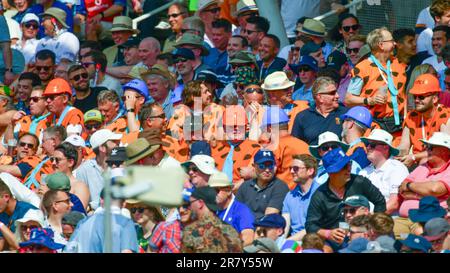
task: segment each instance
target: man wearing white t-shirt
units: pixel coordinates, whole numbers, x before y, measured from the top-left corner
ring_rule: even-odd
[[[20,25],[22,30],[22,35],[19,40],[12,47],[13,49],[17,49],[23,54],[25,59],[25,63],[32,62],[34,58],[37,51],[36,50],[39,40],[36,39],[38,33],[39,25],[39,17],[32,13],[27,13],[23,18]]]
[[[398,194],[398,188],[401,183],[409,174],[408,169],[399,161],[389,157],[398,155],[399,150],[392,146],[392,135],[385,131],[380,129],[374,129],[368,138],[361,138],[367,148],[367,157],[371,164],[362,170],[359,174],[369,179],[373,185],[377,187],[383,195],[386,201],[386,213],[390,214],[395,213],[399,206],[397,194]]]
[[[64,10],[57,8],[53,7],[48,9],[42,15],[42,24],[44,27],[46,36],[40,40],[37,46],[36,51],[37,52],[43,49],[47,49],[53,51],[56,56],[56,63],[58,64],[62,57],[71,61],[75,61],[80,47],[79,39],[73,34],[67,31],[68,27],[65,21],[66,19],[66,14]]]
[[[444,62],[442,57],[443,49],[447,44],[448,40],[450,37],[450,27],[441,25],[440,26],[436,26],[433,30],[432,44],[434,55],[424,60],[422,64],[429,64],[433,66],[435,70],[439,73],[447,68]]]
[[[431,15],[435,22],[435,26],[442,25],[450,25],[450,2],[446,0],[437,0],[432,3],[429,10]],[[427,51],[431,55],[435,54],[433,52],[432,44],[431,40],[433,35],[433,31],[431,27],[428,27],[420,33],[417,39],[417,52]]]

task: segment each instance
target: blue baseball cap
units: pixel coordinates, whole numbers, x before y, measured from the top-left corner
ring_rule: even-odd
[[[400,240],[396,243],[396,247],[399,251],[400,250],[402,245],[404,245],[414,250],[418,250],[427,253],[431,250],[432,246],[432,244],[427,240],[424,237],[411,234],[409,234],[405,240]]]
[[[131,89],[135,91],[139,94],[145,98],[145,102],[147,102],[152,98],[150,97],[148,88],[146,84],[143,80],[138,79],[134,79],[124,85],[123,84],[123,89],[124,93],[126,91],[124,90]]]
[[[54,240],[54,233],[52,229],[48,228],[35,228],[31,230],[30,239],[29,241],[23,242],[18,245],[21,247],[27,247],[33,245],[39,245],[44,246],[50,249],[55,250],[64,248],[64,244],[55,243]]]
[[[286,226],[286,220],[280,214],[272,213],[274,214],[269,214],[265,215],[259,219],[254,222],[254,226],[256,227],[259,226],[264,227],[279,228],[283,228],[283,230]]]
[[[194,188],[183,188],[182,195],[182,196],[184,202],[189,203],[190,201],[190,195],[191,197],[193,190],[194,192]]]
[[[191,146],[191,153],[190,158],[192,159],[193,156],[198,155],[206,155],[211,156],[211,147],[209,143],[205,141],[195,141]]]
[[[269,125],[280,124],[287,123],[289,122],[289,118],[285,112],[284,110],[277,106],[268,106],[270,107],[265,107],[265,111],[263,117],[261,127],[263,128],[268,126]]]
[[[369,201],[365,196],[359,195],[354,195],[347,197],[344,202],[345,205],[353,207],[363,207],[370,208]]]
[[[426,196],[421,198],[419,202],[419,209],[410,209],[408,215],[412,222],[422,222],[424,223],[434,218],[443,218],[447,213],[445,209],[441,207],[439,202],[437,198],[433,196]]]
[[[312,53],[317,52],[320,48],[321,50],[321,45],[314,43],[316,42],[310,41],[303,45],[303,46],[300,51],[300,55],[303,56],[307,56]]]
[[[352,240],[347,247],[338,251],[340,253],[361,253],[367,249],[367,246],[369,242],[370,241],[365,238],[357,238],[353,240]]]
[[[254,159],[254,163],[257,164],[263,163],[265,162],[269,162],[276,163],[274,154],[271,150],[261,149],[255,154]]]
[[[174,58],[181,57],[182,57],[189,60],[195,60],[195,56],[192,50],[187,48],[176,48],[176,49],[172,51],[172,55]]]
[[[350,162],[352,158],[346,155],[342,149],[342,148],[338,147],[338,148],[332,150],[328,152],[322,157],[323,165],[327,173],[336,173],[340,171]]]

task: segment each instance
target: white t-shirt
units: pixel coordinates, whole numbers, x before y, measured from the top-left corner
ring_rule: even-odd
[[[423,25],[427,28],[429,28],[433,29],[435,25],[435,22],[433,18],[430,13],[430,8],[428,5],[428,7],[424,9],[419,13],[416,23],[416,27],[419,25]]]
[[[373,185],[377,187],[385,198],[387,202],[391,194],[398,194],[398,188],[403,181],[409,174],[407,167],[399,161],[394,159],[388,159],[379,169],[375,169],[372,164],[360,171],[359,175],[367,178],[371,181]]]
[[[423,30],[418,37],[417,42],[417,47],[416,51],[418,52],[427,51],[429,55],[434,55],[434,52],[432,48],[432,40],[433,32],[432,28],[428,28],[424,30]]]
[[[106,74],[105,75],[103,81],[96,86],[101,86],[107,88],[108,90],[112,90],[115,91],[118,95],[120,98],[123,94],[122,86],[120,82],[120,81]]]
[[[26,41],[24,46],[22,47],[21,45],[22,41],[20,40],[13,46],[10,47],[13,49],[15,49],[21,52],[23,55],[25,59],[25,63],[28,63],[34,61],[34,58],[37,51],[36,50],[39,40],[35,39],[30,39]]]
[[[47,36],[39,40],[38,47],[37,45],[36,52],[44,49],[48,49],[52,51],[56,54],[56,63],[58,64],[62,57],[70,60],[75,61],[80,48],[80,44],[78,38],[73,34],[64,30],[63,29],[62,33],[54,37]]]
[[[438,62],[437,56],[435,55],[426,59],[421,63],[425,64],[429,64],[433,66],[435,70],[439,73],[441,71],[445,70],[447,68],[444,62],[445,61]]]

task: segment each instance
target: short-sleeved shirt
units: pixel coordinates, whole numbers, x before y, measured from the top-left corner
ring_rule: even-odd
[[[414,110],[414,111],[409,112],[404,122],[403,127],[408,127],[410,132],[409,133],[409,139],[415,153],[425,151],[425,148],[423,144],[419,139],[429,139],[435,132],[439,132],[442,124],[446,124],[450,116],[450,109],[444,106],[439,104],[437,106],[433,116],[430,118],[423,118],[422,114]],[[425,135],[422,133],[425,132]]]
[[[168,221],[160,222],[155,228],[150,239],[150,245],[153,249],[157,249],[157,253],[180,253],[181,243],[181,224],[179,220],[175,220],[173,221]]]
[[[276,178],[274,178],[266,187],[261,189],[257,184],[256,179],[250,180],[243,183],[239,188],[236,197],[237,200],[247,205],[253,213],[256,219],[258,219],[265,215],[265,211],[267,207],[271,207],[277,209],[281,212],[282,210],[283,204],[286,194],[290,191],[286,183]]]
[[[100,194],[103,188],[104,184],[103,175],[102,177],[103,170],[98,164],[95,159],[91,159],[82,163],[78,169],[77,168],[76,177],[77,179],[84,182],[88,185],[90,194],[90,206],[95,209],[99,207],[100,203]]]
[[[315,106],[315,102],[313,98],[312,91],[312,87],[309,87],[311,88],[305,90],[305,86],[303,84],[303,86],[293,92],[292,97],[293,100],[299,100],[308,101],[309,105],[314,107]]]
[[[348,109],[346,107],[339,105],[337,109],[336,109],[330,113],[325,117],[321,114],[314,108],[310,108],[298,114],[295,118],[294,125],[292,129],[292,135],[304,141],[310,145],[316,145],[318,142],[318,136],[322,133],[328,131],[332,132],[339,136],[341,135],[342,131],[342,124],[343,122],[340,118],[340,116],[346,113]]]
[[[430,167],[426,164],[418,166],[415,170],[411,172],[405,180],[416,183],[420,183],[434,181],[438,181],[442,183],[447,189],[447,193],[443,195],[437,197],[440,203],[443,208],[447,208],[446,200],[450,195],[450,160],[438,170],[436,171],[431,170]],[[410,209],[417,209],[419,206],[419,200],[404,200],[401,204],[399,210],[399,216],[407,218],[408,216]]]
[[[309,204],[314,193],[320,185],[314,180],[313,181],[310,188],[307,193],[302,192],[300,185],[298,185],[291,191],[287,194],[283,202],[282,214],[290,214],[291,230],[291,235],[295,234],[305,229],[306,218]]]
[[[283,59],[278,57],[275,57],[275,58],[271,64],[270,63],[268,67],[264,67],[263,62],[262,60],[261,60],[257,62],[259,69],[260,67],[259,75],[257,75],[257,76],[260,81],[264,81],[265,78],[269,75],[277,71],[283,71],[283,70],[287,63],[286,60]]]
[[[56,63],[58,64],[62,58],[68,59],[74,62],[77,58],[77,55],[80,48],[80,43],[77,37],[73,34],[67,31],[65,31],[60,34],[54,37],[47,36],[40,39],[38,44],[36,48],[36,52],[46,49],[50,50],[55,53],[56,57]]]
[[[10,216],[5,212],[1,213],[0,216],[0,221],[3,223],[14,233],[16,229],[15,221],[22,218],[26,214],[28,210],[33,209],[37,210],[38,208],[29,203],[20,201],[17,201],[16,206],[14,210],[12,215]],[[3,234],[0,233],[0,236],[3,237]]]
[[[246,229],[254,229],[253,223],[255,219],[251,211],[248,206],[238,201],[233,197],[233,200],[229,207],[223,210],[217,211],[217,216],[225,222],[229,224],[235,228],[238,233],[240,233]]]
[[[97,102],[97,97],[100,92],[107,89],[104,87],[91,87],[90,89],[91,93],[85,98],[81,100],[77,99],[75,99],[73,106],[80,110],[81,112],[85,113],[90,110],[94,109],[98,107]]]

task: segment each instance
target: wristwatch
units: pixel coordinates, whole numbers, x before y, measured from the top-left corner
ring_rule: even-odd
[[[134,113],[135,111],[135,109],[133,108],[129,109],[126,110],[128,114],[130,112]]]
[[[363,104],[368,106],[369,105],[368,100],[368,98],[364,98],[363,103]]]
[[[410,184],[413,182],[407,182],[406,185],[406,187],[409,191],[414,192],[410,187]]]

